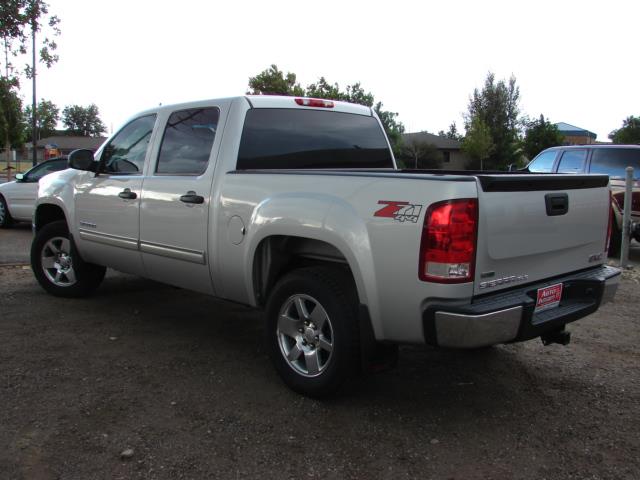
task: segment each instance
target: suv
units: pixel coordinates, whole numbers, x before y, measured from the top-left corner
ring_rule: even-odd
[[[622,233],[622,211],[624,206],[626,167],[630,166],[634,168],[634,182],[631,209],[632,222],[640,223],[640,145],[580,145],[554,147],[544,150],[531,161],[525,169],[532,173],[593,173],[609,175],[613,199],[612,203],[615,220],[612,225],[610,254],[618,254],[620,245]],[[640,241],[640,232],[637,228],[633,234],[636,241]]]

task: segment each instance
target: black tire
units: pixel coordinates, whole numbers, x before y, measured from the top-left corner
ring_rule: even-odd
[[[46,225],[36,234],[31,247],[31,264],[33,272],[39,284],[50,294],[62,297],[83,297],[89,295],[99,286],[103,279],[106,271],[105,267],[84,262],[77,251],[70,235],[65,221],[56,221]],[[48,259],[49,265],[43,265]]]
[[[13,224],[13,220],[8,209],[8,207],[4,198],[1,194],[0,197],[0,228],[8,228]]]
[[[277,371],[285,383],[294,391],[315,398],[325,397],[335,392],[347,379],[360,372],[359,333],[357,318],[357,296],[353,282],[348,272],[333,267],[310,267],[292,271],[279,280],[270,294],[266,310],[266,340],[268,353]],[[296,339],[279,330],[280,313],[284,311],[293,322]],[[300,298],[308,312],[309,326],[305,326],[295,305]],[[289,353],[301,351],[300,360],[294,361],[287,360],[285,350],[290,346]],[[319,321],[323,326],[318,327],[313,322],[322,317],[322,308],[326,313],[326,319]],[[312,357],[316,351],[315,367],[307,359]],[[313,331],[320,334],[313,341]],[[327,350],[331,341],[331,352]],[[316,311],[318,304],[321,309]],[[288,305],[292,310],[286,310]]]
[[[616,257],[620,255],[620,252],[622,240],[622,233],[620,229],[614,216],[612,220],[611,231],[609,243],[608,257]]]

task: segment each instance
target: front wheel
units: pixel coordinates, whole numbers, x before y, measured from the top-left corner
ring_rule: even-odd
[[[84,262],[75,248],[65,221],[57,221],[46,225],[37,233],[32,243],[31,252],[31,265],[35,276],[40,285],[48,292],[54,295],[64,297],[80,297],[89,295],[99,286],[102,281],[106,271],[105,267]]]
[[[267,305],[267,321],[266,332],[267,348],[274,366],[285,383],[293,390],[312,397],[324,397],[336,391],[349,377],[358,372],[359,360],[357,317],[357,296],[350,276],[340,269],[325,267],[311,267],[293,271],[282,278],[273,289]]]

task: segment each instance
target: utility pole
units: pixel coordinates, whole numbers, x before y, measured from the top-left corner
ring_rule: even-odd
[[[34,167],[37,163],[37,115],[36,92],[36,25],[35,12],[32,20],[32,95],[32,164]]]

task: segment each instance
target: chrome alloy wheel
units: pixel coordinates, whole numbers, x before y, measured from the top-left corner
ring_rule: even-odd
[[[276,333],[281,353],[291,368],[301,375],[308,377],[314,377],[319,375],[326,369],[332,356],[334,339],[332,326],[329,317],[320,303],[312,297],[302,294],[296,294],[287,299],[279,313]]]
[[[41,263],[43,271],[50,282],[59,287],[66,287],[74,285],[77,282],[70,251],[70,243],[69,239],[62,237],[54,237],[46,242],[41,252]]]

